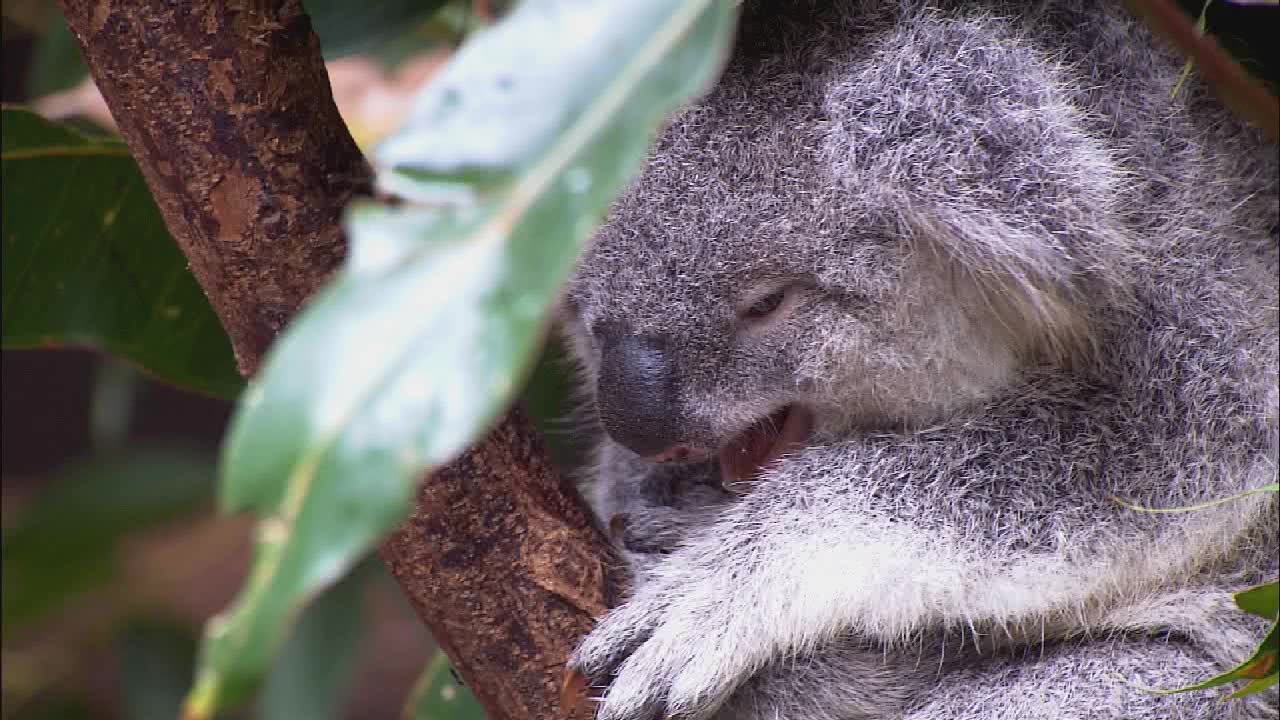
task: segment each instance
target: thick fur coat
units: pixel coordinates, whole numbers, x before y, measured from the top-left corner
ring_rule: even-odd
[[[1194,80],[1171,97],[1182,61],[1120,7],[1104,2],[890,3],[835,1],[748,4],[735,56],[715,90],[677,116],[661,136],[646,169],[616,205],[582,260],[565,298],[564,328],[582,372],[590,417],[604,428],[588,480],[594,505],[633,570],[632,594],[587,637],[572,662],[595,681],[602,720],[722,720],[1275,718],[1276,693],[1221,704],[1214,691],[1160,696],[1136,686],[1174,687],[1207,677],[1246,657],[1266,626],[1234,608],[1230,593],[1278,573],[1275,495],[1265,492],[1190,513],[1147,513],[1130,506],[1169,508],[1207,502],[1277,480],[1277,150],[1234,118]],[[724,478],[724,447],[788,407],[808,417],[804,437],[749,478]]]

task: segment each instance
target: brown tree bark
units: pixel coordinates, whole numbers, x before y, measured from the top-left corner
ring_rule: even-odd
[[[566,655],[611,604],[614,586],[608,548],[591,523],[589,511],[570,483],[558,481],[539,438],[520,412],[514,412],[489,438],[422,483],[411,519],[382,546],[381,553],[446,654],[478,696],[491,695],[485,705],[491,720],[571,717],[558,706]],[[586,707],[579,707],[575,718],[590,717]],[[488,686],[477,689],[475,677]],[[570,692],[565,699],[577,700],[577,693]]]
[[[370,189],[371,172],[337,113],[315,37],[299,0],[232,0],[215,4],[156,0],[60,0],[89,67],[173,234],[231,339],[241,372],[252,375],[271,341],[297,309],[334,272],[345,251],[339,220],[347,200]],[[436,639],[493,719],[538,720],[558,715],[559,684],[566,656],[610,601],[609,553],[574,488],[557,477],[527,420],[513,412],[483,443],[424,481],[411,520],[386,543],[382,554]]]
[[[369,189],[372,174],[337,112],[315,37],[299,2],[241,0],[222,3],[167,3],[145,0],[113,3],[93,0],[66,0],[61,4],[91,73],[137,161],[172,233],[229,335],[242,373],[252,375],[270,342],[306,298],[336,269],[344,254],[339,214],[351,196]]]

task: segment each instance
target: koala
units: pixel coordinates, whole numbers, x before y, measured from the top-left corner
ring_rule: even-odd
[[[629,595],[580,643],[570,666],[591,680],[600,720],[1117,719],[1276,717],[1276,693],[1222,703],[1214,692],[1152,693],[1202,680],[1249,656],[1267,624],[1236,609],[1230,593],[1277,575],[1276,495],[1260,492],[1188,512],[1146,512],[1202,504],[1276,481],[1280,430],[1277,366],[1280,247],[1276,151],[1193,80],[1173,94],[1183,60],[1113,3],[1085,0],[948,2],[810,1],[746,4],[735,51],[717,87],[668,123],[641,173],[609,211],[566,288],[560,325],[581,374],[585,420],[601,432],[583,484],[630,573]]]

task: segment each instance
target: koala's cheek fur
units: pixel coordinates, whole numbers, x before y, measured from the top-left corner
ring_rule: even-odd
[[[814,319],[815,326],[828,330],[822,339],[803,349],[795,380],[803,390],[800,398],[821,413],[820,431],[831,432],[917,427],[995,397],[1017,379],[1018,369],[1026,359],[1021,338],[1007,326],[967,278],[949,277],[932,262],[906,256],[903,261],[908,270],[895,292],[856,312],[831,312]]]

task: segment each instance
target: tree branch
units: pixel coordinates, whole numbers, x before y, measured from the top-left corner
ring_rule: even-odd
[[[1129,6],[1153,31],[1170,41],[1179,51],[1196,64],[1207,83],[1223,102],[1241,117],[1266,132],[1272,140],[1280,139],[1280,104],[1262,83],[1248,73],[1212,36],[1199,32],[1190,17],[1170,0],[1127,0]]]
[[[559,480],[530,424],[516,411],[482,443],[422,483],[411,519],[383,545],[381,553],[438,642],[487,709],[490,720],[547,719],[565,716],[558,704],[565,660],[579,639],[612,604],[614,585],[609,549],[591,523],[589,511],[572,486]],[[583,707],[575,717],[590,717]]]
[[[303,302],[336,269],[344,254],[339,215],[349,198],[370,188],[371,173],[336,110],[314,34],[299,2],[249,0],[221,3],[110,2],[90,0],[63,0],[64,13],[81,46],[87,64],[167,223],[230,337],[242,374],[252,374],[271,340]]]
[[[272,340],[298,308],[335,271],[345,252],[340,223],[342,209],[354,195],[368,192],[372,174],[337,112],[315,38],[299,0],[232,0],[220,3],[174,3],[161,0],[60,0],[92,74],[172,233],[231,339],[241,373],[253,374]],[[609,552],[575,490],[557,477],[527,420],[513,412],[484,442],[424,482],[410,521],[389,540],[381,553],[434,636],[494,719],[545,719],[557,715],[559,682],[567,654],[610,602]]]

